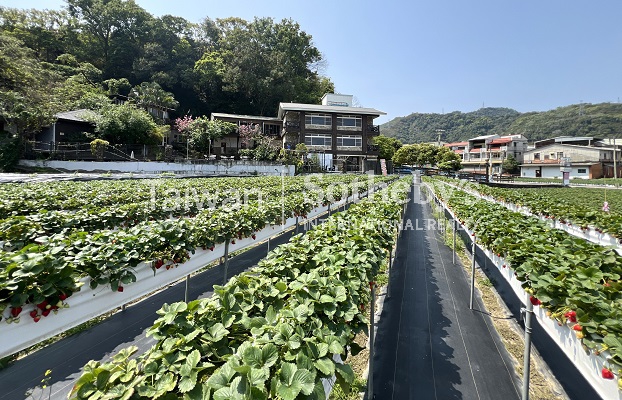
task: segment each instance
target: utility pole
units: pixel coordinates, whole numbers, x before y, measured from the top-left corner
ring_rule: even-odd
[[[613,147],[613,160],[614,174],[614,178],[617,178],[617,157],[616,152],[617,154],[617,147],[616,140],[614,137],[613,142],[614,140]],[[609,139],[609,143],[611,144],[611,139]]]
[[[437,142],[437,146],[440,147],[441,145],[441,137],[443,133],[444,135],[445,130],[443,129],[436,129],[436,132],[438,136]]]

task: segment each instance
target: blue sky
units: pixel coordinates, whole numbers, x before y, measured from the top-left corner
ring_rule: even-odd
[[[622,0],[604,0],[593,3],[575,0],[476,0],[472,1],[456,0],[367,1],[363,0],[269,1],[235,0],[137,0],[138,4],[154,15],[173,14],[197,23],[203,17],[218,18],[233,16],[251,19],[255,16],[268,16],[276,19],[291,18],[299,22],[303,30],[310,34],[327,61],[326,75],[330,76],[340,93],[354,94],[362,106],[376,108],[388,113],[378,123],[415,112],[473,111],[483,106],[510,107],[522,112],[546,110],[583,101],[587,103],[618,102],[622,94]],[[61,0],[2,0],[1,5],[20,8],[57,9],[66,4]]]

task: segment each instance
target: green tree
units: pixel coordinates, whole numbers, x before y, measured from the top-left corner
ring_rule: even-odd
[[[420,146],[416,145],[404,145],[393,154],[392,161],[397,165],[417,165],[418,163],[419,152],[418,147]]]
[[[417,145],[417,159],[416,164],[421,167],[427,165],[432,165],[432,166],[436,165],[437,159],[437,155],[440,148],[434,145],[426,143],[421,144]]]
[[[131,104],[124,104],[120,105],[112,104],[101,110],[101,114],[93,118],[96,125],[96,131],[102,139],[109,141],[112,144],[158,144],[162,142],[162,135],[157,131],[157,126],[149,114]]]
[[[461,160],[461,156],[457,154],[447,147],[441,147],[437,152],[436,156],[435,165],[440,169],[446,171],[456,171],[462,169]]]
[[[51,10],[19,9],[4,7],[0,7],[0,30],[20,40],[28,47],[34,51],[36,57],[41,61],[52,62],[62,54],[76,51],[79,44],[78,37],[78,23],[66,10]]]
[[[213,140],[218,139],[229,134],[234,133],[237,128],[235,124],[227,122],[215,120],[213,121],[206,117],[202,116],[195,119],[191,122],[188,128],[189,138],[189,145],[193,150],[201,152],[207,151],[209,157],[211,154],[211,144]]]
[[[379,158],[384,159],[391,160],[396,151],[402,147],[402,142],[398,139],[381,135],[379,135],[373,139],[373,143],[379,147]]]
[[[42,64],[35,56],[34,52],[19,40],[0,31],[0,93],[0,116],[6,122],[15,124],[18,133],[27,135],[37,131],[42,127],[52,122],[54,114],[59,111],[58,103],[54,96],[55,89],[62,80],[62,76],[54,71],[44,68]]]
[[[137,106],[148,111],[152,109],[163,112],[169,109],[175,109],[180,105],[175,99],[173,94],[162,89],[158,83],[154,82],[144,82],[139,85],[135,86],[130,92],[129,96]],[[153,117],[157,119],[162,120],[160,117]]]
[[[136,4],[134,0],[67,0],[69,14],[78,19],[82,32],[81,39],[83,43],[82,49],[89,56],[93,63],[103,71],[105,76],[110,77],[121,74],[129,75],[134,61],[140,52],[141,45],[146,41],[150,23],[153,17],[142,8]]]
[[[332,83],[318,74],[322,61],[321,52],[313,45],[311,36],[301,30],[299,25],[291,20],[283,20],[277,24],[272,18],[256,18],[251,22],[238,18],[217,19],[215,25],[217,32],[210,30],[210,37],[213,43],[194,67],[199,76],[200,87],[209,92],[202,97],[214,99],[219,92],[234,94],[232,105],[237,112],[263,115],[274,113],[279,101],[319,101],[325,90],[332,87]]]
[[[518,162],[514,157],[514,156],[510,154],[503,162],[502,165],[502,169],[503,173],[509,173],[511,174],[518,173],[520,169],[520,166]]]

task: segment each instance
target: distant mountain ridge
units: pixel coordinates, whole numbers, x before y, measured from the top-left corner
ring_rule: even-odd
[[[494,134],[502,135],[521,134],[527,137],[530,141],[562,136],[622,137],[622,103],[607,103],[593,104],[585,103],[560,107],[550,111],[521,113],[509,108],[497,108],[489,107],[466,113],[456,111],[444,114],[428,113],[414,113],[404,117],[398,117],[382,125],[380,129],[383,135],[398,138],[404,143],[416,143],[437,141],[439,130],[443,130],[441,140],[445,142],[460,141],[483,135]]]

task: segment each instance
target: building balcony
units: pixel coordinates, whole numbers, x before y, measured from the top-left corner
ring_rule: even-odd
[[[332,131],[332,125],[327,125],[309,124],[305,124],[305,129],[308,130],[315,130],[328,131]]]
[[[372,144],[368,144],[367,147],[367,152],[378,152],[379,150],[379,146],[377,145]]]
[[[308,151],[319,151],[321,152],[330,151],[332,150],[332,146],[314,145],[306,145]]]
[[[379,125],[373,125],[371,124],[367,126],[367,133],[370,134],[378,134],[380,133],[380,129]]]
[[[299,121],[286,121],[284,124],[284,128],[289,131],[299,131],[301,126]]]
[[[337,146],[337,150],[340,151],[350,151],[355,152],[353,151],[360,152],[362,151],[362,146]]]
[[[337,130],[340,131],[357,131],[359,132],[363,129],[359,126],[337,126]]]

